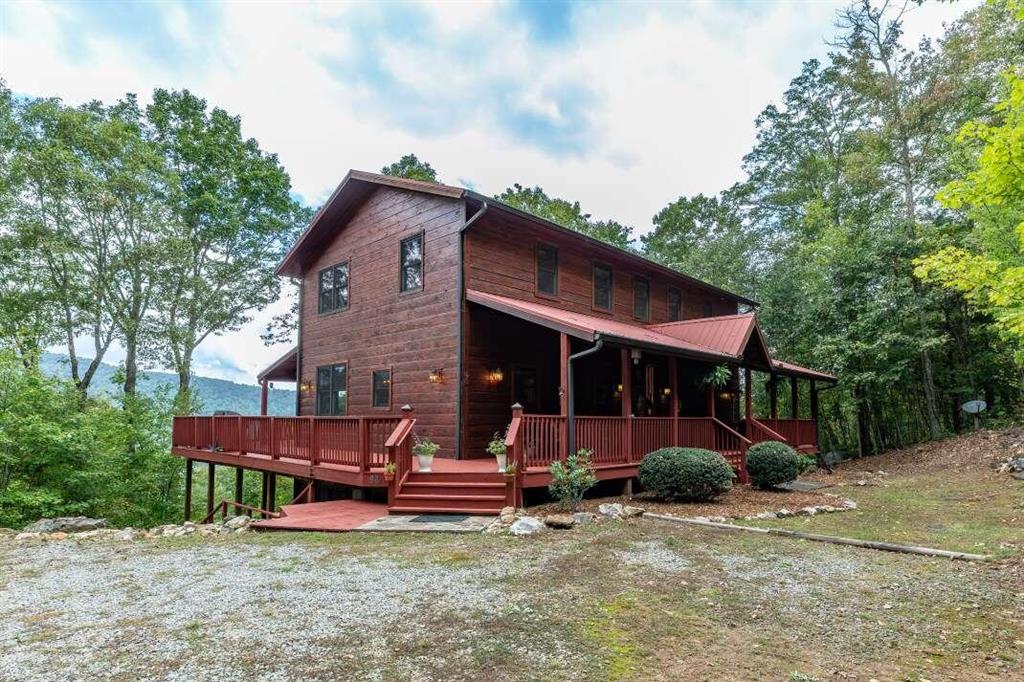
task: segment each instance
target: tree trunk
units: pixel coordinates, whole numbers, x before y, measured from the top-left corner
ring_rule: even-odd
[[[137,337],[133,334],[128,334],[125,340],[126,349],[125,368],[124,394],[128,396],[132,396],[136,395],[138,366],[137,353]]]

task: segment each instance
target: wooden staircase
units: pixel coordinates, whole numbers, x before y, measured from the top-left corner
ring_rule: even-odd
[[[427,513],[449,513],[497,515],[506,504],[506,478],[499,473],[467,472],[444,472],[422,473],[410,471],[404,481],[396,484],[397,490],[388,509],[389,513],[396,514]]]

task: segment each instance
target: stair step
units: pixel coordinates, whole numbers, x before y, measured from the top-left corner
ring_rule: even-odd
[[[426,482],[439,484],[472,482],[498,484],[504,485],[506,480],[503,474],[486,472],[442,472],[430,473],[410,472],[405,482]]]
[[[504,499],[505,491],[505,486],[499,484],[481,483],[441,483],[407,482],[401,486],[400,494],[411,494],[448,496],[487,495],[487,494],[500,496]]]
[[[505,495],[479,495],[475,494],[469,495],[445,494],[412,494],[401,492],[397,496],[396,500],[414,500],[441,501],[447,500],[468,501],[492,501],[504,503]]]
[[[396,505],[388,508],[389,514],[459,514],[495,516],[499,514],[501,508],[481,508],[441,507],[431,506],[401,505]]]

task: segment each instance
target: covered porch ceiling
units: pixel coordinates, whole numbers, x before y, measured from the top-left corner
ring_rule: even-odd
[[[470,302],[591,342],[600,338],[609,343],[676,355],[709,362],[732,363],[777,374],[834,383],[836,378],[828,374],[772,358],[753,313],[698,319],[654,325],[631,324],[596,316],[573,312],[535,302],[519,300],[469,289],[465,295]]]
[[[260,372],[257,376],[258,381],[261,383],[265,381],[276,381],[295,382],[297,373],[297,347],[293,347],[280,357]]]

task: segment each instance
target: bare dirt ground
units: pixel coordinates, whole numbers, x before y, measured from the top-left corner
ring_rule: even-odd
[[[603,679],[708,680],[1024,680],[1024,574],[1016,570],[1024,550],[1024,485],[985,466],[938,465],[926,456],[920,468],[897,469],[917,456],[894,455],[847,464],[851,471],[886,471],[871,485],[858,486],[859,473],[837,491],[859,502],[857,511],[770,522],[838,534],[905,538],[942,547],[980,549],[1002,557],[995,563],[965,563],[680,526],[639,518],[529,536],[348,534],[255,534],[110,543],[65,541],[31,545],[0,537],[0,680],[156,679],[581,680]]]

